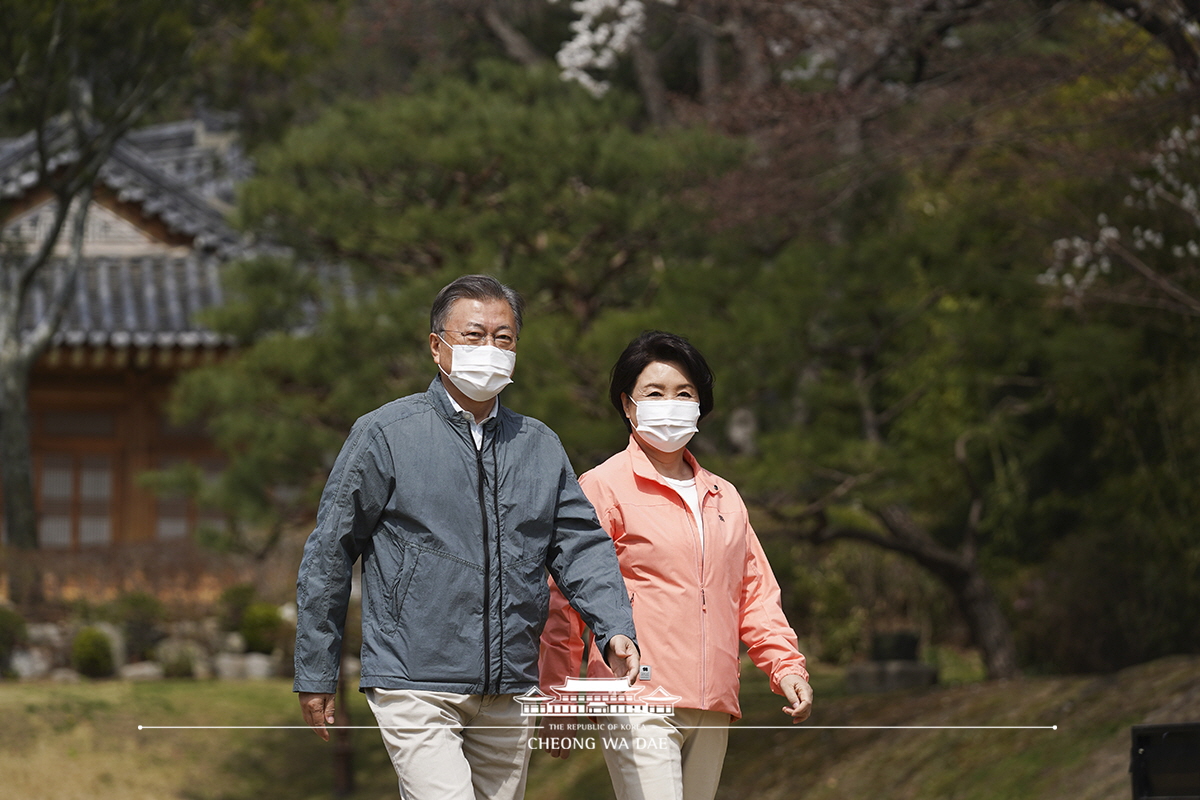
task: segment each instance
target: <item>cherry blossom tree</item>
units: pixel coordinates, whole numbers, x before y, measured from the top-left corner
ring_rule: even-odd
[[[1052,263],[1040,277],[1041,283],[1061,288],[1065,302],[1078,307],[1089,301],[1101,301],[1166,311],[1189,317],[1200,316],[1200,195],[1200,116],[1192,116],[1186,124],[1173,127],[1145,158],[1144,170],[1128,176],[1128,190],[1119,207],[1097,215],[1094,233],[1060,238],[1054,242]]]

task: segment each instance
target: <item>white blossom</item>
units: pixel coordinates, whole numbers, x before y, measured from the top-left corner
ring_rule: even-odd
[[[578,82],[594,95],[601,96],[610,88],[608,82],[595,76],[593,72],[603,72],[613,68],[619,56],[627,52],[645,25],[645,6],[641,0],[573,0],[571,10],[580,16],[569,25],[574,37],[562,45],[555,57],[563,78]],[[668,5],[674,5],[674,0],[655,0]]]
[[[1103,276],[1111,274],[1114,256],[1122,258],[1119,246],[1126,239],[1134,252],[1147,254],[1157,251],[1177,260],[1200,260],[1200,238],[1194,233],[1200,230],[1200,149],[1195,145],[1200,139],[1200,115],[1190,117],[1187,126],[1177,126],[1167,133],[1147,156],[1144,174],[1131,176],[1128,181],[1132,192],[1122,198],[1121,207],[1141,217],[1122,232],[1122,221],[1103,211],[1096,216],[1096,232],[1093,239],[1077,236],[1063,238],[1053,241],[1051,265],[1036,278],[1039,284],[1061,288],[1072,302],[1077,301]],[[1176,238],[1169,231],[1177,231],[1180,221],[1194,229],[1192,234]]]

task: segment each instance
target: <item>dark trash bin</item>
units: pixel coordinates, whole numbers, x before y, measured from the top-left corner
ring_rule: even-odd
[[[896,631],[898,632],[877,633],[872,636],[871,645],[871,661],[918,661],[919,635],[911,631]]]
[[[1200,800],[1200,722],[1132,726],[1132,740],[1130,768],[1134,800]]]

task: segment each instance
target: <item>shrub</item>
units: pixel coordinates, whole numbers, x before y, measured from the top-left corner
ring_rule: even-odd
[[[243,617],[247,609],[255,602],[256,588],[253,584],[245,583],[229,587],[223,591],[219,600],[221,611],[220,619],[221,629],[228,631],[241,631]]]
[[[195,677],[195,666],[192,659],[188,653],[182,651],[178,651],[161,664],[165,678],[191,678]]]
[[[87,627],[79,631],[72,643],[71,654],[71,663],[73,668],[82,675],[93,678],[109,677],[114,674],[115,668],[111,642],[108,636],[97,628]]]
[[[111,610],[114,620],[121,625],[125,635],[125,648],[126,656],[131,662],[152,659],[154,646],[166,636],[161,626],[166,614],[162,604],[155,596],[145,592],[131,592],[122,595],[113,603]]]
[[[1062,541],[1047,560],[1033,571],[1015,605],[1015,631],[1025,666],[1033,671],[1056,673],[1106,673],[1169,655],[1200,653],[1196,632],[1200,627],[1200,585],[1195,561],[1170,546],[1169,532],[1180,542],[1193,533],[1182,520],[1174,532],[1163,522],[1158,529],[1116,522],[1107,528],[1082,531]]]
[[[243,615],[240,631],[245,641],[247,652],[254,652],[270,654],[279,643],[283,628],[283,622],[278,610],[273,604],[257,602],[248,606]]]
[[[205,658],[202,646],[193,641],[178,639],[167,639],[156,648],[155,659],[162,667],[165,678],[194,678],[197,674],[197,668]]]
[[[7,676],[9,672],[11,659],[15,647],[23,641],[26,633],[24,620],[18,613],[8,608],[0,607],[0,676]]]

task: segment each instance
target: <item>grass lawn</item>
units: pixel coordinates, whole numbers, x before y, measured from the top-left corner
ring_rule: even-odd
[[[224,800],[329,798],[332,793],[332,748],[307,730],[139,730],[137,726],[261,726],[302,724],[289,680],[257,682],[164,681],[151,683],[91,682],[69,685],[0,683],[0,712],[10,723],[0,730],[0,765],[5,797],[14,800]],[[377,732],[356,730],[356,771],[363,797],[396,797],[395,780]],[[352,723],[373,724],[373,719],[361,694],[351,693]]]
[[[719,798],[896,799],[949,800],[1096,800],[1128,796],[1129,725],[1144,722],[1200,721],[1200,657],[1174,657],[1107,676],[1028,678],[1004,682],[970,683],[888,695],[846,696],[837,670],[815,669],[816,710],[808,726],[789,726],[758,670],[744,669],[742,729],[732,729]],[[298,800],[332,797],[333,749],[307,730],[139,730],[137,726],[299,726],[299,710],[288,681],[261,682],[169,681],[150,683],[91,682],[76,684],[0,683],[0,783],[5,800]],[[532,753],[528,800],[612,798],[600,751],[581,751],[565,762]],[[396,798],[399,793],[377,731],[353,731],[357,799]],[[816,725],[1058,725],[1058,730],[827,730]],[[369,726],[374,721],[361,694],[351,692],[352,724]],[[750,730],[749,725],[779,726],[772,730]]]

